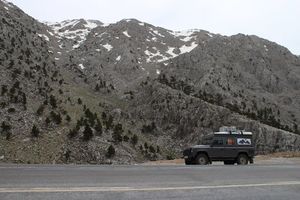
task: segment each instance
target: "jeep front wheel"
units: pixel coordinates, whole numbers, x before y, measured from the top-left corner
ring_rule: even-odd
[[[203,155],[202,153],[198,155],[196,159],[196,163],[199,165],[207,165],[209,162],[208,158],[204,153]]]
[[[188,165],[192,165],[194,163],[192,161],[186,160],[185,159],[185,164]]]
[[[244,154],[240,154],[237,159],[237,164],[240,165],[247,165],[249,160],[248,156]]]

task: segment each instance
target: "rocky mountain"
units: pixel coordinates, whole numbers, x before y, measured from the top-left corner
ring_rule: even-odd
[[[0,159],[5,162],[48,163],[56,162],[63,163],[67,162],[84,163],[127,163],[140,162],[146,159],[157,159],[165,156],[166,151],[150,141],[139,133],[126,117],[126,113],[121,112],[116,105],[120,102],[114,98],[95,93],[76,72],[64,68],[62,56],[69,51],[60,47],[61,43],[60,38],[51,28],[39,22],[27,15],[14,5],[4,1],[0,1],[0,15],[1,21],[0,44],[1,48],[0,57],[0,66],[1,74],[0,85],[1,89],[0,102],[0,127],[1,134],[0,147]],[[148,149],[143,149],[145,144]]]
[[[0,156],[3,162],[56,163],[132,163],[158,159],[171,159],[180,155],[180,151],[186,146],[201,142],[202,136],[224,125],[234,125],[247,130],[253,131],[258,154],[279,151],[300,151],[299,127],[300,117],[300,59],[285,48],[262,38],[240,34],[228,37],[201,30],[193,30],[177,32],[158,27],[133,19],[125,19],[113,24],[104,24],[100,21],[79,19],[65,21],[58,23],[41,23],[27,15],[13,4],[0,0],[0,68],[1,72],[0,121],[1,125]]]

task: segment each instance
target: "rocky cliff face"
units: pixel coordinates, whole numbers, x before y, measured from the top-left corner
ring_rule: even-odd
[[[214,34],[201,30],[175,32],[133,19],[128,19],[112,24],[104,24],[100,21],[79,19],[64,21],[60,23],[41,23],[27,15],[15,6],[5,1],[0,0],[0,77],[0,121],[1,125],[0,156],[7,162],[49,163],[54,162],[101,163],[132,163],[178,156],[185,146],[201,143],[202,136],[224,125],[234,125],[253,132],[258,153],[267,153],[277,151],[300,150],[299,138],[300,104],[300,59],[285,48],[259,37],[239,34],[229,37]]]

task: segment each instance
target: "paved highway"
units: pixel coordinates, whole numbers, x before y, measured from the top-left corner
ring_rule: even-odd
[[[33,200],[41,199],[45,200],[64,199],[80,200],[99,199],[109,200],[114,199],[134,199],[138,200],[143,199],[196,199],[211,199],[215,200],[220,199],[244,199],[261,199],[265,200],[300,199],[300,165],[292,164],[233,166],[214,165],[206,166],[186,166],[182,165],[156,166],[144,166],[140,165],[128,166],[91,166],[81,165],[77,166],[73,165],[16,165],[0,164],[0,200],[11,200],[28,199]]]

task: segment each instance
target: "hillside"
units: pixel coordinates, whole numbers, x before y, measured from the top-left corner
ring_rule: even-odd
[[[105,24],[96,20],[75,19],[56,23],[42,23],[34,19],[12,4],[1,0],[0,5],[0,92],[0,132],[0,161],[5,162],[40,163],[135,163],[147,160],[168,159],[178,157],[183,147],[201,142],[202,136],[216,130],[222,125],[234,125],[253,132],[258,154],[285,151],[300,151],[299,125],[300,119],[300,59],[278,44],[258,37],[240,34],[228,37],[201,30],[193,30],[178,32],[172,31],[133,19],[125,19],[112,24]]]

